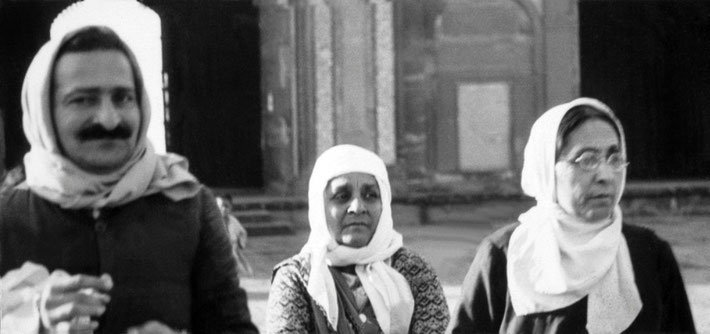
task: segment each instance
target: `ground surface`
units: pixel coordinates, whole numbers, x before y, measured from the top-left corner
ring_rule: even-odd
[[[650,227],[660,236],[671,243],[684,277],[697,329],[701,333],[710,333],[710,215],[694,216],[674,214],[627,217],[625,222]],[[472,260],[479,242],[487,235],[506,223],[495,219],[486,224],[478,216],[476,220],[469,223],[459,221],[438,221],[428,225],[418,226],[402,226],[397,228],[404,236],[405,245],[420,254],[434,266],[444,287],[450,308],[457,304],[461,283]],[[255,270],[255,276],[242,278],[242,284],[249,294],[249,303],[254,322],[263,330],[271,271],[274,265],[286,258],[298,252],[308,237],[308,231],[299,231],[295,234],[289,235],[256,237],[250,238],[246,253]]]

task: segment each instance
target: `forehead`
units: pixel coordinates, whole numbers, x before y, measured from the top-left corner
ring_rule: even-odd
[[[374,176],[370,174],[364,173],[349,173],[334,177],[329,181],[327,189],[337,189],[341,187],[352,186],[352,187],[373,186],[377,186],[377,182]]]
[[[135,89],[131,64],[127,56],[120,51],[116,50],[95,50],[97,51],[79,52],[70,52],[62,55],[55,64],[53,77],[57,92],[64,93],[80,89],[105,88],[119,87],[126,88]]]
[[[601,150],[619,146],[619,138],[615,130],[608,122],[597,119],[591,119],[584,122],[569,134],[567,142],[563,148],[563,153],[576,150],[589,149],[597,149]]]

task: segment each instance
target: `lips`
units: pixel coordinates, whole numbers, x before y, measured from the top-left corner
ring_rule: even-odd
[[[586,200],[592,202],[612,202],[614,198],[614,194],[594,194],[596,195],[587,196]]]
[[[593,195],[588,197],[588,198],[593,199],[600,199],[611,198],[614,196],[611,194],[596,194],[598,195]]]
[[[343,225],[344,228],[349,227],[354,227],[358,226],[369,227],[370,225],[369,223],[365,222],[355,221],[357,222],[348,222]]]

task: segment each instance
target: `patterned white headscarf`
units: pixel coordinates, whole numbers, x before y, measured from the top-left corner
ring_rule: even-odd
[[[536,199],[537,204],[518,218],[521,224],[513,233],[509,242],[507,271],[508,285],[514,310],[519,315],[551,311],[568,306],[588,295],[587,330],[591,333],[618,333],[628,328],[640,311],[642,305],[634,279],[634,275],[626,240],[621,232],[622,214],[618,205],[625,182],[620,185],[613,216],[604,221],[589,223],[564,211],[557,203],[555,173],[557,133],[561,120],[568,111],[577,106],[587,105],[610,115],[620,135],[620,153],[626,155],[625,140],[622,127],[609,107],[597,100],[588,98],[580,98],[548,110],[533,125],[525,151],[521,182],[523,191]]]
[[[336,288],[328,266],[343,266],[355,264],[356,273],[373,307],[378,322],[384,334],[408,332],[414,307],[413,297],[409,284],[402,275],[385,262],[402,246],[402,236],[393,229],[391,206],[391,191],[385,164],[375,153],[353,145],[339,145],[326,150],[316,161],[309,183],[309,221],[311,230],[310,237],[300,253],[310,258],[311,270],[307,288],[309,293],[317,303],[324,307],[329,323],[337,329],[338,309]],[[379,186],[382,209],[378,226],[371,240],[367,246],[357,249],[337,244],[331,237],[326,222],[324,200],[324,192],[329,181],[338,176],[354,172],[365,173],[374,176]]]
[[[26,75],[22,90],[23,128],[31,148],[24,158],[28,186],[33,192],[46,199],[68,209],[89,208],[98,208],[122,205],[138,198],[159,192],[176,201],[196,195],[199,190],[199,182],[187,171],[187,160],[176,154],[157,155],[146,135],[151,114],[148,94],[143,84],[140,103],[141,119],[137,145],[129,161],[120,169],[110,174],[98,175],[85,171],[60,153],[57,135],[54,131],[51,114],[51,104],[50,87],[56,55],[60,47],[77,32],[73,31],[64,36],[53,37],[40,50],[33,60]],[[136,81],[142,83],[142,75],[137,61],[127,45],[128,56],[137,76]]]

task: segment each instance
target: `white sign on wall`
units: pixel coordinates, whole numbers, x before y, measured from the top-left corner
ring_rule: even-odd
[[[511,154],[510,143],[510,86],[504,82],[490,82],[488,83],[462,83],[458,85],[457,96],[459,152],[459,167],[461,171],[469,171],[473,172],[503,170],[510,167]]]

